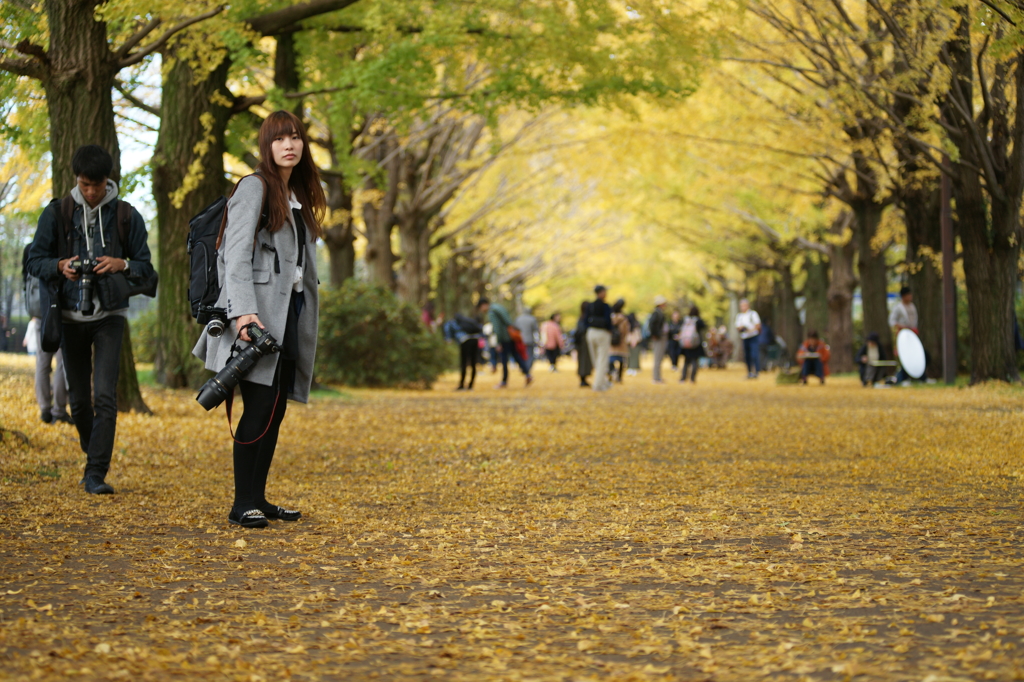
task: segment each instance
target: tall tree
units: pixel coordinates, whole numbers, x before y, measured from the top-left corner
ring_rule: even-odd
[[[1014,299],[1022,241],[1021,206],[1024,193],[1024,54],[1018,46],[1006,59],[985,59],[989,45],[1006,35],[1000,17],[988,17],[995,25],[976,48],[972,43],[973,25],[970,3],[956,4],[955,33],[942,51],[942,60],[952,73],[942,119],[957,153],[952,164],[953,189],[967,285],[971,348],[971,383],[988,380],[1019,381],[1013,335]]]
[[[118,45],[113,44],[106,22],[97,16],[101,0],[46,0],[43,4],[47,31],[42,31],[42,19],[27,5],[4,3],[9,38],[0,43],[0,69],[10,76],[26,77],[37,80],[45,93],[49,123],[48,141],[51,157],[53,196],[64,196],[74,184],[70,161],[75,149],[84,144],[99,144],[108,150],[114,158],[113,180],[121,179],[120,154],[112,98],[117,72],[146,59],[184,29],[219,13],[223,8],[217,7],[192,16],[178,16],[175,24],[161,31],[165,19],[158,13],[147,21],[140,21]],[[120,410],[135,409],[148,412],[138,387],[128,326],[125,326],[118,389],[118,406]],[[48,43],[45,47],[33,40],[39,35],[48,35]]]

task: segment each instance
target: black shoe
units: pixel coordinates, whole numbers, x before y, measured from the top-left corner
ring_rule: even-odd
[[[229,523],[247,528],[266,528],[269,524],[267,518],[261,510],[253,508],[240,513],[232,509],[228,517]]]
[[[46,409],[41,411],[40,417],[41,421],[47,424],[52,423],[53,419],[51,413],[49,409]]]
[[[52,418],[52,423],[56,424],[61,422],[69,424],[74,424],[72,417],[66,413],[60,415]]]
[[[302,516],[300,511],[287,509],[274,505],[261,506],[261,510],[268,519],[276,519],[286,521],[298,521]]]
[[[88,494],[106,495],[115,493],[114,489],[100,477],[96,475],[85,476],[83,480],[84,489]]]

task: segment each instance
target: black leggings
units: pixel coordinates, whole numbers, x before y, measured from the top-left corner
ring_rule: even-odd
[[[696,377],[699,366],[699,357],[695,354],[684,354],[684,363],[681,380],[685,381],[689,378],[690,382],[695,382]]]
[[[474,338],[465,341],[460,344],[460,388],[464,388],[467,369],[470,369],[470,380],[467,388],[472,389],[475,381],[476,373],[476,363],[478,348],[478,340]]]
[[[269,506],[265,494],[267,479],[276,448],[280,426],[287,410],[287,393],[278,388],[284,385],[291,385],[295,370],[295,361],[280,359],[279,364],[279,376],[274,386],[267,386],[243,380],[239,382],[244,408],[237,427],[233,451],[235,484],[234,509],[239,512]]]
[[[303,293],[293,292],[275,376],[271,387],[244,380],[238,382],[244,406],[235,435],[233,450],[235,489],[234,508],[239,514],[257,507],[266,511],[270,508],[265,495],[267,479],[276,448],[280,427],[286,411],[288,395],[294,388],[296,373],[296,358],[298,354],[298,319],[304,306]]]

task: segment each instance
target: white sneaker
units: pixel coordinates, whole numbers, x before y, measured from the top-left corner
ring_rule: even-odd
[[[905,380],[899,385],[902,387],[911,387],[913,384],[911,380]]]

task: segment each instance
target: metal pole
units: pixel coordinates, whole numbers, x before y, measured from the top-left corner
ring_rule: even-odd
[[[943,307],[943,371],[945,383],[950,386],[956,382],[956,332],[955,283],[953,273],[953,265],[955,248],[953,234],[951,210],[952,189],[949,173],[951,169],[949,157],[944,155],[941,177],[941,211],[940,215],[941,231]]]

